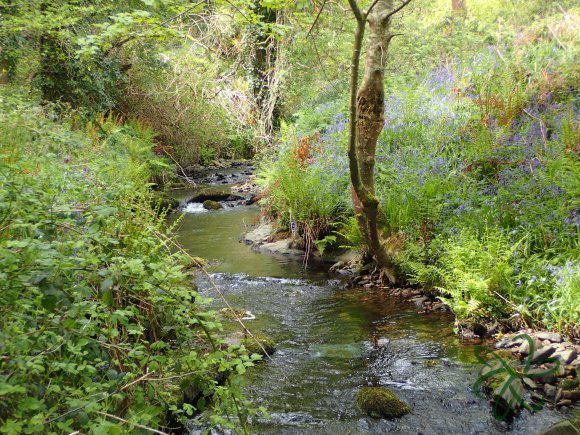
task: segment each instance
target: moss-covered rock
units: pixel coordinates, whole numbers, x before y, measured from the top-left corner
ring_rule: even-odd
[[[259,334],[254,334],[253,333],[254,337],[246,337],[243,339],[241,344],[245,347],[250,354],[258,354],[264,356],[273,354],[275,350],[275,344],[273,340],[269,337],[265,335],[257,333]]]
[[[238,318],[242,318],[246,316],[249,312],[245,309],[239,308],[224,308],[220,310],[220,314],[225,318],[231,320],[237,320]]]
[[[208,187],[202,188],[193,193],[191,197],[187,201],[187,203],[202,203],[207,200],[218,201],[234,201],[246,199],[244,197],[233,193],[230,187],[218,186],[210,186]]]
[[[219,202],[211,200],[207,200],[203,202],[203,207],[207,210],[218,210],[223,208],[222,204],[219,203]]]
[[[405,402],[398,398],[395,394],[385,387],[363,387],[358,392],[356,396],[356,402],[361,411],[370,416],[378,418],[382,417],[387,418],[391,418],[400,417],[410,412],[410,408]]]
[[[197,190],[187,202],[196,202],[200,203],[209,200],[218,201],[222,200],[226,200],[232,195],[231,188],[228,187],[212,186],[211,187],[207,187]]]
[[[571,379],[563,379],[560,383],[559,387],[563,390],[572,390],[579,389],[580,385],[580,377],[576,376],[578,377]]]

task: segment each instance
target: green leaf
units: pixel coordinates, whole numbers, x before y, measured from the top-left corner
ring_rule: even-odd
[[[11,394],[26,393],[26,388],[20,385],[11,385],[9,384],[4,383],[0,384],[0,396],[8,395]]]
[[[105,304],[111,307],[114,305],[114,300],[112,291],[109,289],[101,292],[101,298]]]
[[[19,403],[18,407],[22,412],[37,410],[41,407],[41,402],[36,399],[32,397],[27,397]]]
[[[11,435],[17,435],[21,433],[22,433],[23,424],[22,422],[18,422],[12,419],[8,419],[4,425],[0,426],[0,432]]]
[[[100,289],[102,291],[111,289],[114,284],[114,281],[110,278],[108,278],[101,282]]]
[[[109,217],[117,213],[118,212],[118,208],[117,207],[109,206],[95,206],[94,208],[93,206],[93,210],[98,216],[103,217]]]

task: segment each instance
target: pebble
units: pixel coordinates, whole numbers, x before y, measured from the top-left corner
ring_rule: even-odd
[[[521,380],[530,388],[533,389],[537,389],[538,387],[538,385],[531,379],[527,377],[525,377]]]
[[[573,348],[575,347],[572,343],[568,341],[565,341],[561,343],[560,346],[564,348]]]
[[[549,332],[543,331],[536,334],[537,338],[541,340],[547,340],[553,343],[559,343],[563,342],[561,334],[553,332]]]
[[[562,390],[561,394],[561,398],[573,401],[580,401],[580,390]]]
[[[556,349],[553,347],[549,346],[547,347],[543,347],[535,351],[532,358],[532,363],[536,363],[540,362],[544,360],[554,353]]]
[[[494,346],[498,349],[511,348],[513,348],[521,346],[522,342],[521,340],[511,341],[513,340],[508,339],[504,339],[499,342]]]
[[[443,303],[434,303],[431,308],[432,310],[436,310],[443,309],[444,305]]]
[[[497,349],[503,349],[509,347],[510,342],[507,340],[502,340],[496,343],[495,342],[494,348]]]
[[[429,298],[422,296],[424,297],[416,297],[411,299],[412,302],[417,306],[421,307],[428,299]]]
[[[530,344],[528,340],[524,340],[519,348],[519,352],[523,355],[528,355],[530,352]],[[535,337],[532,336],[531,339],[532,339],[532,343],[533,349],[537,349],[536,350],[541,348],[541,343],[539,339]]]
[[[547,398],[553,398],[555,397],[557,392],[557,388],[554,386],[550,384],[545,384],[544,387],[544,393]]]
[[[566,350],[559,350],[552,355],[553,357],[558,359],[560,360],[562,364],[568,364],[572,362],[576,358],[577,354],[576,350],[574,349],[568,349]]]
[[[564,365],[560,364],[558,368],[557,373],[556,373],[558,377],[561,377],[565,375],[566,373],[566,369]]]
[[[550,372],[546,372],[546,370],[541,368],[539,368],[529,369],[528,374],[533,375],[532,378],[536,381],[542,383],[555,384],[556,382],[556,376],[555,374]]]

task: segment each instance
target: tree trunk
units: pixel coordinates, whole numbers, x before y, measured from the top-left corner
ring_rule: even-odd
[[[271,137],[279,123],[279,103],[276,95],[271,94],[274,90],[270,89],[277,59],[277,41],[266,32],[262,26],[256,26],[254,40],[254,53],[252,63],[252,80],[253,92],[260,118],[266,136]],[[261,17],[261,21],[267,25],[276,24],[277,14],[276,10],[266,6],[263,6],[259,0],[255,0],[255,13]],[[273,105],[271,98],[275,99]]]
[[[9,76],[10,74],[10,65],[8,59],[2,57],[2,53],[0,51],[0,84],[9,84],[10,82]]]
[[[12,36],[5,37],[3,41],[0,41],[0,84],[9,84],[14,73],[15,62],[13,56],[7,53],[9,45],[17,46],[14,36]],[[4,6],[0,6],[0,16],[10,15],[13,13],[11,1],[7,1]]]
[[[369,29],[369,39],[364,76],[357,95],[356,90],[358,75],[358,67],[363,36],[366,23],[357,17],[358,24],[355,40],[351,78],[350,130],[349,147],[349,162],[353,193],[353,203],[359,227],[377,264],[392,283],[396,282],[393,259],[379,231],[379,202],[375,194],[374,173],[376,147],[379,135],[383,128],[384,120],[384,76],[387,50],[392,37],[389,33],[391,12],[393,8],[393,0],[379,0],[368,17]]]
[[[467,10],[465,2],[467,0],[452,0],[452,13],[460,15],[465,14]]]

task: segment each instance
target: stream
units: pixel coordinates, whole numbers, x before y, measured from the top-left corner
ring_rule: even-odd
[[[255,252],[239,240],[247,226],[256,223],[259,210],[251,206],[239,206],[209,212],[193,206],[184,213],[175,229],[179,241],[191,254],[208,259],[213,279],[233,307],[249,310],[257,319],[245,322],[250,330],[271,336],[278,346],[272,357],[249,370],[244,381],[245,394],[256,404],[267,408],[271,418],[256,421],[252,433],[311,434],[487,434],[499,433],[534,434],[565,418],[560,412],[545,409],[533,414],[525,410],[509,424],[495,420],[488,402],[477,397],[470,391],[482,365],[475,358],[473,344],[463,342],[453,333],[453,317],[446,313],[418,314],[414,304],[391,297],[378,289],[346,288],[345,282],[315,266],[305,271],[301,258],[280,257]],[[397,420],[376,419],[363,416],[353,403],[358,388],[366,385],[382,385],[390,388],[411,406],[413,412]],[[200,276],[197,283],[201,294],[215,298],[213,304],[218,310],[224,306],[216,296],[207,280]],[[373,335],[379,338],[380,346],[370,344]]]

